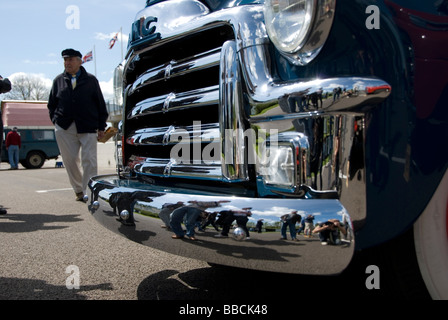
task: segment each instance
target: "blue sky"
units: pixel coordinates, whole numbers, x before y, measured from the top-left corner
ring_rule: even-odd
[[[0,17],[1,25],[0,48],[0,75],[10,78],[19,73],[37,75],[50,86],[53,79],[63,71],[63,61],[61,57],[61,50],[68,48],[73,48],[80,51],[83,55],[95,48],[95,61],[88,62],[83,65],[89,73],[95,74],[100,82],[106,101],[112,94],[112,81],[114,69],[121,61],[126,52],[128,36],[134,19],[138,11],[145,7],[146,0],[0,0]],[[123,53],[121,49],[120,34],[113,48],[109,50],[109,41],[115,33],[119,32],[121,27],[123,35]]]

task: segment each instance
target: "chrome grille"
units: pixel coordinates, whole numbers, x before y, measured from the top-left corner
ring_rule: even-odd
[[[222,24],[213,27],[182,34],[163,40],[163,44],[157,43],[131,55],[127,62],[124,73],[126,86],[125,95],[125,125],[123,132],[125,164],[138,175],[146,175],[154,177],[170,177],[190,179],[222,180],[222,173],[219,149],[220,145],[219,110],[219,75],[221,48],[223,43],[235,37],[229,25]],[[204,158],[204,149],[208,150]]]

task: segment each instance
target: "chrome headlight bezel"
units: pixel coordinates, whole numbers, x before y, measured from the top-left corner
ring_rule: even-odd
[[[333,20],[336,0],[265,0],[264,11],[266,29],[270,39],[275,46],[288,60],[297,65],[305,65],[312,61],[318,54],[321,50],[330,32]]]

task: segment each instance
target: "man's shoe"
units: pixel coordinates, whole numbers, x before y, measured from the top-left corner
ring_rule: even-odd
[[[84,198],[84,193],[82,192],[78,192],[80,193],[76,193],[76,201],[86,202]]]
[[[7,210],[6,210],[2,208],[0,208],[0,215],[2,215],[7,214]]]

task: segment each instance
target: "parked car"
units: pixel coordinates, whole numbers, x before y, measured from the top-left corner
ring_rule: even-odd
[[[1,103],[2,114],[4,126],[3,138],[5,142],[6,136],[14,127],[18,127],[18,132],[21,137],[21,147],[19,151],[19,161],[26,169],[34,169],[41,168],[46,160],[59,158],[60,152],[56,140],[54,131],[54,127],[49,118],[46,101],[7,100],[3,100]],[[2,144],[1,162],[9,162],[5,144]]]
[[[291,0],[241,1],[149,0],[133,21],[126,58],[116,70],[116,90],[123,101],[123,117],[117,142],[117,174],[91,178],[91,195],[89,207],[94,217],[107,227],[130,239],[157,249],[214,263],[252,269],[300,274],[324,275],[341,273],[359,252],[385,244],[388,250],[382,254],[411,270],[396,273],[397,277],[413,274],[404,284],[424,284],[433,298],[448,298],[448,222],[448,115],[447,1],[387,0],[372,1],[356,0]],[[303,217],[314,215],[313,227],[327,225],[336,219],[340,228],[332,234],[340,240],[323,239],[339,245],[323,246],[316,235],[296,246],[279,240],[279,232],[264,232],[245,236],[237,226],[234,237],[215,237],[221,233],[211,229],[197,237],[197,242],[173,240],[170,233],[159,227],[172,204],[198,206],[199,201],[203,210],[221,215],[247,213],[246,227],[262,219],[266,230],[277,230],[282,216],[295,210]],[[408,263],[415,258],[419,265]]]
[[[46,160],[55,159],[59,158],[60,152],[55,137],[54,129],[48,129],[37,128],[33,129],[19,128],[18,131],[21,137],[22,143],[19,153],[19,161],[22,166],[28,169],[37,169],[42,167]],[[3,144],[2,157],[2,162],[9,162],[8,157],[8,152]],[[6,128],[4,132],[5,137],[12,128]]]

